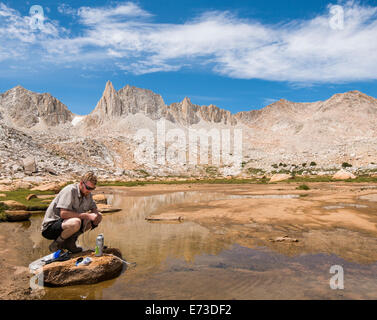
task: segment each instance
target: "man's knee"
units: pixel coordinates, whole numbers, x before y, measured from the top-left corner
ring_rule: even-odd
[[[81,219],[79,218],[69,218],[71,219],[66,219],[63,223],[63,230],[70,229],[76,232],[80,230],[81,226]]]

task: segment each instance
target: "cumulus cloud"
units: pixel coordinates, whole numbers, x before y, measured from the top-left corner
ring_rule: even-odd
[[[44,49],[45,57],[53,57],[56,62],[63,61],[93,63],[100,61],[111,64],[117,69],[139,74],[161,71],[176,71],[182,68],[202,68],[228,77],[248,79],[260,79],[301,83],[310,83],[325,82],[330,83],[377,79],[377,44],[375,40],[377,32],[377,7],[363,6],[354,2],[347,2],[342,7],[344,15],[344,24],[339,28],[332,28],[330,8],[325,12],[309,20],[298,20],[272,25],[241,19],[229,12],[209,12],[181,24],[160,24],[152,21],[153,15],[130,1],[113,7],[82,7],[77,10],[61,5],[60,12],[76,16],[80,32],[78,36],[63,35],[55,25],[54,37],[47,42],[44,38],[36,39],[32,33],[23,30],[26,17],[22,17],[15,11],[0,4],[0,15],[6,16],[13,26],[20,42],[38,42]],[[0,40],[6,31],[0,25]]]

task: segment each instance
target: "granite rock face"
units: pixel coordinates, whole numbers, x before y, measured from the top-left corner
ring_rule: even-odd
[[[9,90],[0,96],[0,109],[3,118],[7,118],[14,123],[17,127],[30,128],[39,123],[42,123],[48,126],[55,126],[72,121],[73,115],[65,105],[48,93],[39,94],[30,91],[20,86],[18,86]]]
[[[127,85],[118,91],[115,90],[112,83],[108,81],[102,96],[92,113],[85,118],[84,122],[88,125],[97,125],[108,121],[112,121],[128,115],[133,115],[140,113],[153,120],[157,120],[164,118],[174,123],[178,123],[186,126],[199,123],[202,120],[209,123],[221,123],[235,125],[237,121],[230,112],[219,108],[213,105],[207,106],[200,106],[192,104],[189,98],[186,97],[181,103],[174,103],[168,106],[164,103],[163,98],[159,95],[154,93],[150,90],[142,89]]]

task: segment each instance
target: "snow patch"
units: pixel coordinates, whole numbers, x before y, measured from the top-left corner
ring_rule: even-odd
[[[84,116],[77,116],[73,118],[72,122],[71,122],[73,126],[75,126],[80,122],[83,120]]]

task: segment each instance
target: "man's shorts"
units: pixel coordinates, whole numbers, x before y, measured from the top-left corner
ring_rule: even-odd
[[[47,229],[42,232],[42,236],[50,240],[55,240],[59,237],[63,230],[62,228],[62,224],[64,220],[60,218],[60,219],[51,224]]]
[[[60,236],[63,231],[62,224],[64,220],[60,218],[60,219],[51,224],[47,229],[42,232],[42,236],[47,239],[51,240],[55,240]],[[84,227],[84,223],[81,223],[80,232],[83,232]],[[91,222],[91,229],[93,229],[97,227],[97,225],[94,225],[92,221]]]

